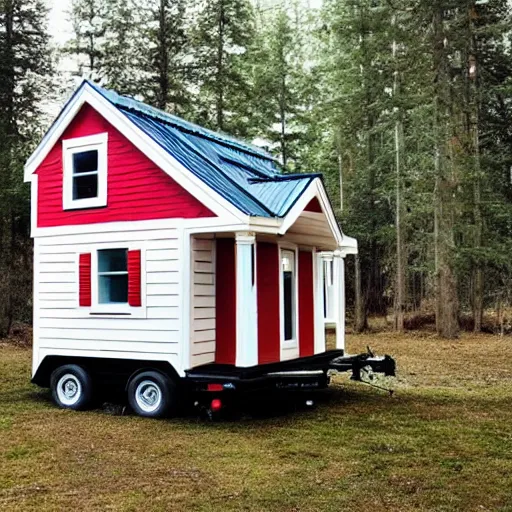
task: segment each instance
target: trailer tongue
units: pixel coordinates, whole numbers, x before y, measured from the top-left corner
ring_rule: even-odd
[[[382,374],[386,376],[395,376],[396,364],[391,356],[376,357],[370,350],[366,353],[355,355],[346,355],[343,350],[331,350],[320,354],[281,362],[259,365],[247,368],[242,368],[231,365],[213,364],[204,365],[187,371],[185,379],[192,391],[214,393],[218,400],[219,392],[226,391],[252,392],[263,390],[288,390],[293,391],[321,389],[328,386],[331,374],[337,372],[352,372],[352,379],[372,384],[371,379],[374,374]]]

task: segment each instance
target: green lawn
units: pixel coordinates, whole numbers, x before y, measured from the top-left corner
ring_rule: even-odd
[[[0,510],[241,510],[331,511],[356,510],[462,510],[467,511],[512,510],[512,339],[486,336],[466,336],[456,342],[441,341],[428,335],[393,337],[387,334],[348,337],[349,352],[361,351],[369,342],[377,352],[395,354],[400,368],[394,397],[343,377],[336,377],[333,387],[319,395],[316,409],[276,413],[268,417],[252,413],[249,406],[237,421],[207,423],[192,417],[166,421],[156,421],[121,415],[119,406],[78,413],[54,408],[48,393],[29,384],[30,351],[0,344]]]

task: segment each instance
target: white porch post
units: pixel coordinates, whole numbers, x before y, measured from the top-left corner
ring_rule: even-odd
[[[236,366],[245,367],[258,365],[257,306],[256,295],[255,274],[253,254],[255,242],[255,233],[240,232],[236,234]]]
[[[315,289],[314,306],[315,310],[314,321],[315,326],[314,333],[315,331],[314,342],[314,354],[325,352],[325,340],[324,295],[323,259],[321,253],[316,253],[315,260]]]
[[[344,258],[340,250],[334,252],[333,268],[334,274],[333,284],[334,282],[335,303],[336,339],[336,349],[345,349],[345,275]]]

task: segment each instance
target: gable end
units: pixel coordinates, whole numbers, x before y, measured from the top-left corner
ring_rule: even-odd
[[[39,166],[36,171],[38,177],[37,208],[37,227],[47,227],[122,221],[130,221],[172,218],[192,218],[215,217],[214,213],[155,164],[90,105],[84,104]],[[108,133],[107,164],[107,198],[105,207],[64,210],[63,151],[63,142],[72,139],[96,135],[102,133]]]

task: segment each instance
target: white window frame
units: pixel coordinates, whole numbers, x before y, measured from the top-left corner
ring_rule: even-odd
[[[299,353],[299,313],[298,309],[299,301],[298,287],[299,281],[299,273],[298,254],[299,250],[297,245],[288,243],[279,243],[279,289],[280,311],[280,344],[281,360],[298,357]],[[283,277],[283,272],[282,261],[283,251],[293,252],[295,256],[294,261],[294,306],[293,308],[294,338],[290,340],[285,340],[284,317],[284,300]]]
[[[63,152],[63,210],[82,209],[102,207],[107,206],[107,182],[108,166],[107,162],[108,136],[107,132],[94,135],[63,140],[62,144]],[[92,198],[79,199],[73,200],[73,158],[74,154],[95,150],[98,152],[98,185],[97,196]]]
[[[96,276],[98,288],[98,293],[97,297],[98,305],[105,306],[126,306],[129,300],[128,295],[128,289],[127,292],[127,299],[125,303],[119,302],[100,302],[99,299],[100,289],[99,285],[100,277],[107,276],[126,275],[127,281],[127,288],[129,280],[128,263],[128,248],[123,247],[119,247],[117,250],[122,250],[126,251],[126,271],[115,271],[99,272],[99,257],[101,251],[110,250],[115,250],[117,249],[99,249],[96,251],[97,263],[98,266]]]
[[[139,242],[135,243],[129,243],[118,242],[114,243],[104,243],[91,246],[86,246],[80,247],[80,253],[91,253],[91,307],[82,307],[78,306],[79,284],[77,287],[77,308],[83,317],[112,318],[147,318],[147,288],[146,265],[146,247]],[[141,250],[141,306],[130,306],[129,303],[115,303],[111,304],[99,303],[98,251],[106,249],[114,249]]]

